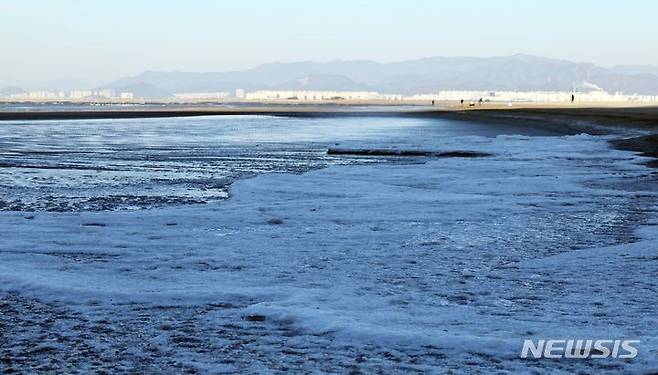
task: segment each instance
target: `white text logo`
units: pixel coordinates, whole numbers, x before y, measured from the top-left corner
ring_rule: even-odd
[[[601,339],[597,340],[585,339],[561,339],[537,340],[525,339],[521,353],[521,358],[533,358],[537,359],[542,358],[556,359],[563,358],[627,358],[635,358],[638,354],[637,344],[639,344],[640,340],[623,340]]]

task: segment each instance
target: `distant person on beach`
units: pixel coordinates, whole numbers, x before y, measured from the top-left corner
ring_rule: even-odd
[[[460,104],[462,107],[464,103],[464,99],[461,99]]]
[[[575,99],[575,95],[573,93],[571,96],[571,103],[574,103]]]
[[[483,102],[483,98],[480,98],[479,101],[478,100],[480,106],[481,106]]]
[[[432,106],[436,105],[435,104],[435,100],[432,100],[431,103]]]

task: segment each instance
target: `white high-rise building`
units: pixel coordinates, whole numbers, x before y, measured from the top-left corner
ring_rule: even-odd
[[[41,90],[37,90],[39,91],[31,91],[27,93],[26,98],[30,100],[49,100],[56,99],[57,95],[53,92]]]
[[[175,93],[174,96],[176,99],[185,100],[192,100],[190,101],[199,100],[220,100],[225,99],[229,97],[229,92],[200,92],[198,93]]]
[[[70,99],[75,100],[79,100],[87,98],[92,96],[93,92],[89,90],[74,90],[70,92],[69,97]]]
[[[98,90],[93,92],[93,96],[102,98],[106,98],[108,99],[116,97],[116,91],[111,89],[105,89],[101,90]]]

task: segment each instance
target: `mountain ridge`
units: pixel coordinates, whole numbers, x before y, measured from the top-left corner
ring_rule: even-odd
[[[247,90],[270,89],[343,90],[363,90],[405,94],[429,93],[444,90],[473,90],[568,91],[581,86],[597,86],[609,92],[623,91],[627,93],[658,94],[658,66],[654,75],[651,66],[622,66],[606,68],[590,63],[569,61],[522,54],[484,58],[478,57],[432,57],[388,63],[382,63],[366,60],[335,60],[327,62],[300,61],[296,62],[277,62],[264,64],[248,69],[223,72],[146,71],[138,75],[120,78],[97,88],[115,88],[144,85],[169,93],[188,92],[233,91],[238,88]],[[298,82],[306,82],[303,86]]]

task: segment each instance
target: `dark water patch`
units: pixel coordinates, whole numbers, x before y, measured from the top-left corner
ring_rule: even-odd
[[[439,151],[417,150],[381,149],[352,149],[330,148],[326,151],[328,155],[345,155],[368,156],[384,156],[407,157],[427,157],[450,158],[487,157],[493,154],[474,151]]]
[[[643,156],[654,158],[654,160],[647,161],[646,165],[652,168],[658,168],[658,146],[658,134],[652,134],[650,135],[612,140],[611,144],[615,147],[622,150],[638,152]]]

